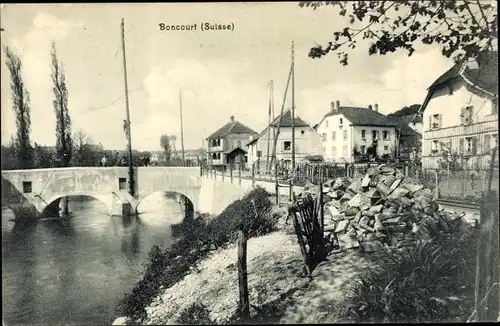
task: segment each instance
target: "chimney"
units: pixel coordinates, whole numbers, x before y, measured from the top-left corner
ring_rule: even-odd
[[[234,122],[235,118],[234,120],[234,116],[231,116],[230,119],[231,122]]]
[[[374,111],[377,112],[378,112],[378,105],[376,102],[374,105]]]
[[[336,103],[332,101],[330,104],[330,111],[333,112],[336,110],[335,104]]]
[[[338,99],[335,103],[336,110],[339,110],[340,108],[340,102]]]
[[[371,104],[368,106],[369,111],[370,110],[374,109],[373,108]]]

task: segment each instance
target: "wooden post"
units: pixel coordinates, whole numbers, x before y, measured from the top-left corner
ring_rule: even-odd
[[[227,166],[222,166],[222,182],[224,182],[224,175],[226,167]]]
[[[293,197],[293,183],[291,178],[289,181],[289,201],[291,201]]]
[[[239,184],[241,187],[241,173],[242,167],[240,164],[238,171]]]
[[[239,304],[240,316],[243,322],[244,321],[248,320],[250,315],[249,306],[248,280],[247,277],[247,239],[248,233],[244,227],[241,227],[238,234],[238,268],[239,290]]]
[[[276,201],[276,205],[279,205],[279,191],[278,174],[278,163],[276,163],[275,168],[275,183]]]
[[[255,187],[255,163],[253,163],[252,166],[251,170],[251,174],[252,188]]]
[[[230,182],[233,183],[233,166],[232,164],[228,167],[230,167]]]

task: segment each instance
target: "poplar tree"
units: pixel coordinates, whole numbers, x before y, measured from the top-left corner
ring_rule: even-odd
[[[63,167],[68,167],[72,156],[72,144],[71,121],[68,109],[68,91],[66,86],[65,75],[62,62],[58,61],[55,43],[53,41],[51,54],[52,62],[52,71],[51,78],[53,82],[53,90],[55,98],[53,104],[56,117],[56,135],[57,139],[56,144],[56,153],[57,157],[61,162]]]
[[[12,108],[15,114],[17,130],[12,146],[16,160],[16,167],[23,169],[30,168],[32,165],[33,150],[30,141],[31,123],[30,110],[30,96],[23,81],[21,72],[22,68],[21,58],[13,52],[9,47],[5,47],[6,60],[6,64],[9,70],[11,78],[11,82]]]

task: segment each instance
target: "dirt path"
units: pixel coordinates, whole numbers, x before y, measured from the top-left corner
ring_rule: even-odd
[[[314,271],[312,279],[302,276],[303,263],[296,237],[292,232],[290,225],[285,226],[281,220],[281,230],[258,238],[253,238],[248,241],[248,273],[249,291],[252,315],[261,310],[260,316],[268,316],[260,322],[275,323],[321,323],[334,321],[334,313],[347,285],[366,265],[366,261],[357,250],[331,255],[328,262],[324,262]],[[195,268],[182,280],[158,296],[147,310],[148,316],[144,324],[175,324],[180,313],[194,303],[203,303],[210,312],[210,318],[216,323],[227,323],[237,310],[238,304],[237,249],[234,244],[226,249],[215,251]]]

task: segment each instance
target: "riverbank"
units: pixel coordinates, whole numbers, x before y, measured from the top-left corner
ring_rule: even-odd
[[[295,234],[294,235],[289,224],[278,231],[248,241],[248,280],[251,318],[255,321],[266,323],[331,323],[337,321],[336,302],[340,302],[343,294],[353,277],[366,267],[368,262],[358,251],[347,251],[336,255],[316,269],[312,278],[304,277],[302,273],[303,262]],[[147,316],[143,323],[149,325],[182,323],[182,315],[194,305],[198,305],[207,312],[211,323],[220,324],[230,323],[236,318],[239,297],[237,267],[237,246],[233,244],[227,248],[215,251],[191,269],[190,273],[172,287],[163,290],[146,309]]]

